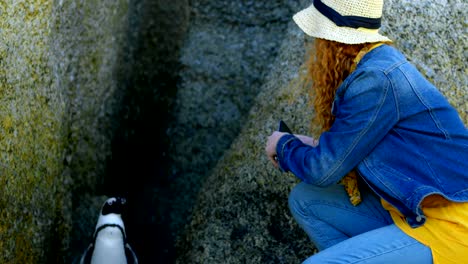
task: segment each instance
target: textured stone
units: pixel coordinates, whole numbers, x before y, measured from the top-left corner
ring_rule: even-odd
[[[114,125],[111,121],[120,104],[121,92],[117,84],[121,64],[119,53],[125,47],[123,39],[126,28],[127,1],[57,1],[26,0],[22,1],[1,1],[0,6],[0,181],[0,247],[2,263],[55,263],[66,262],[69,247],[72,221],[72,193],[77,193],[81,190],[95,190],[102,181],[100,176],[104,172],[105,161],[110,154],[110,140]],[[79,203],[79,194],[75,197]]]
[[[67,219],[62,214],[68,211],[67,179],[61,176],[62,164],[61,154],[66,142],[65,129],[62,123],[65,113],[64,109],[63,94],[54,82],[53,70],[50,66],[52,54],[49,48],[49,43],[52,33],[49,18],[54,9],[50,1],[1,1],[0,6],[0,162],[0,248],[1,254],[0,263],[31,263],[48,258],[47,253],[60,249],[62,241],[53,236],[67,236],[68,230]]]
[[[171,148],[169,154],[173,161],[171,165],[171,186],[165,206],[169,208],[171,235],[175,237],[182,233],[184,225],[189,221],[196,195],[207,176],[242,128],[249,110],[264,81],[265,76],[272,68],[274,60],[278,53],[289,18],[297,1],[192,1],[190,26],[181,53],[181,61],[180,82],[173,112],[174,118],[167,132],[171,140]]]

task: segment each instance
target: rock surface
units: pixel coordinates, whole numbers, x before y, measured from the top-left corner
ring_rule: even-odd
[[[190,27],[181,51],[181,62],[183,66],[180,72],[181,79],[173,112],[174,119],[167,131],[172,143],[169,154],[172,159],[170,175],[171,184],[165,198],[161,199],[162,206],[167,208],[169,225],[174,238],[178,236],[190,217],[195,198],[206,177],[239,132],[268,72],[272,70],[273,62],[280,49],[289,18],[299,1],[208,1],[198,0],[192,1]]]
[[[92,175],[94,171],[86,170],[98,161],[95,157],[90,143],[89,134],[93,129],[92,125],[85,125],[82,135],[77,127],[82,120],[89,124],[94,124],[95,115],[100,113],[101,100],[96,108],[90,107],[96,94],[106,102],[104,96],[113,89],[99,90],[94,87],[102,75],[107,75],[110,71],[102,60],[113,58],[111,53],[108,57],[95,50],[91,43],[85,44],[91,37],[101,36],[99,32],[89,29],[89,24],[81,24],[82,13],[66,13],[71,9],[80,11],[87,6],[49,1],[1,1],[0,6],[1,19],[0,24],[0,121],[1,179],[0,202],[2,210],[0,221],[0,248],[2,252],[0,263],[35,263],[64,261],[61,257],[65,252],[70,233],[71,219],[71,178],[66,168],[71,164],[78,164],[81,155],[69,155],[72,148],[78,153],[86,151],[87,156],[80,159],[90,161],[82,168],[89,173],[80,176]],[[101,18],[103,14],[88,12],[87,22]],[[105,43],[112,53],[117,49],[107,42],[110,38],[97,38]],[[94,55],[82,57],[82,51],[90,52]],[[117,16],[119,8],[111,7]],[[110,8],[102,7],[99,11],[104,12]],[[60,36],[65,31],[73,34]],[[72,23],[80,20],[80,26]],[[106,28],[112,32],[113,27]],[[93,178],[92,185],[97,181]]]
[[[130,119],[139,121],[141,116],[133,114],[143,107],[138,100],[143,93],[157,93],[159,87],[153,87],[151,82],[144,83],[137,80],[153,78],[160,69],[170,70],[178,59],[177,45],[159,37],[170,32],[170,39],[180,37],[188,8],[185,1],[135,1],[120,0],[102,1],[36,0],[10,1],[0,1],[0,184],[0,241],[0,263],[70,263],[90,241],[96,220],[96,214],[105,196],[119,193],[120,181],[106,176],[109,171],[108,164],[112,163],[113,145],[117,134],[131,134],[133,127],[120,128]],[[157,28],[163,19],[170,20],[170,8],[176,9],[180,16],[177,25],[177,30],[170,31],[171,26]],[[132,69],[141,70],[158,61],[164,66],[152,67],[147,71],[139,71],[137,75]],[[145,11],[154,11],[153,5],[169,6],[150,15]],[[127,109],[134,115],[121,117]],[[83,210],[85,204],[95,207]],[[145,26],[154,26],[150,33]],[[149,50],[155,53],[144,53]]]

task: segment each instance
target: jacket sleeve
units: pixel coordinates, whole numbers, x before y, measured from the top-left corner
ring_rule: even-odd
[[[359,164],[386,135],[398,121],[398,110],[396,100],[390,82],[384,73],[376,70],[356,72],[351,80],[346,80],[338,90],[335,100],[333,112],[335,116],[335,120],[330,130],[321,134],[318,147],[311,147],[304,144],[298,139],[290,135],[282,136],[277,146],[277,153],[280,166],[284,171],[290,171],[304,182],[320,186],[326,186],[336,183],[347,173]]]

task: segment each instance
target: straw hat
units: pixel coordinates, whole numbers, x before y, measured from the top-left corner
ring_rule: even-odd
[[[348,44],[353,44],[368,43],[384,41],[392,41],[386,37],[379,34],[380,22],[382,14],[383,4],[383,0],[313,0],[313,4],[307,8],[302,10],[294,15],[293,19],[300,28],[308,35],[316,38],[320,38]]]

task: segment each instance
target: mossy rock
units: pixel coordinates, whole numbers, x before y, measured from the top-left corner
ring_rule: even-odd
[[[0,3],[0,206],[0,239],[1,263],[59,263],[66,262],[72,223],[72,190],[77,189],[94,189],[101,180],[95,176],[103,173],[105,161],[110,152],[110,141],[109,132],[113,130],[111,119],[120,102],[116,76],[120,66],[118,59],[126,24],[127,1],[90,1],[86,2],[38,0],[14,1],[7,0]]]

